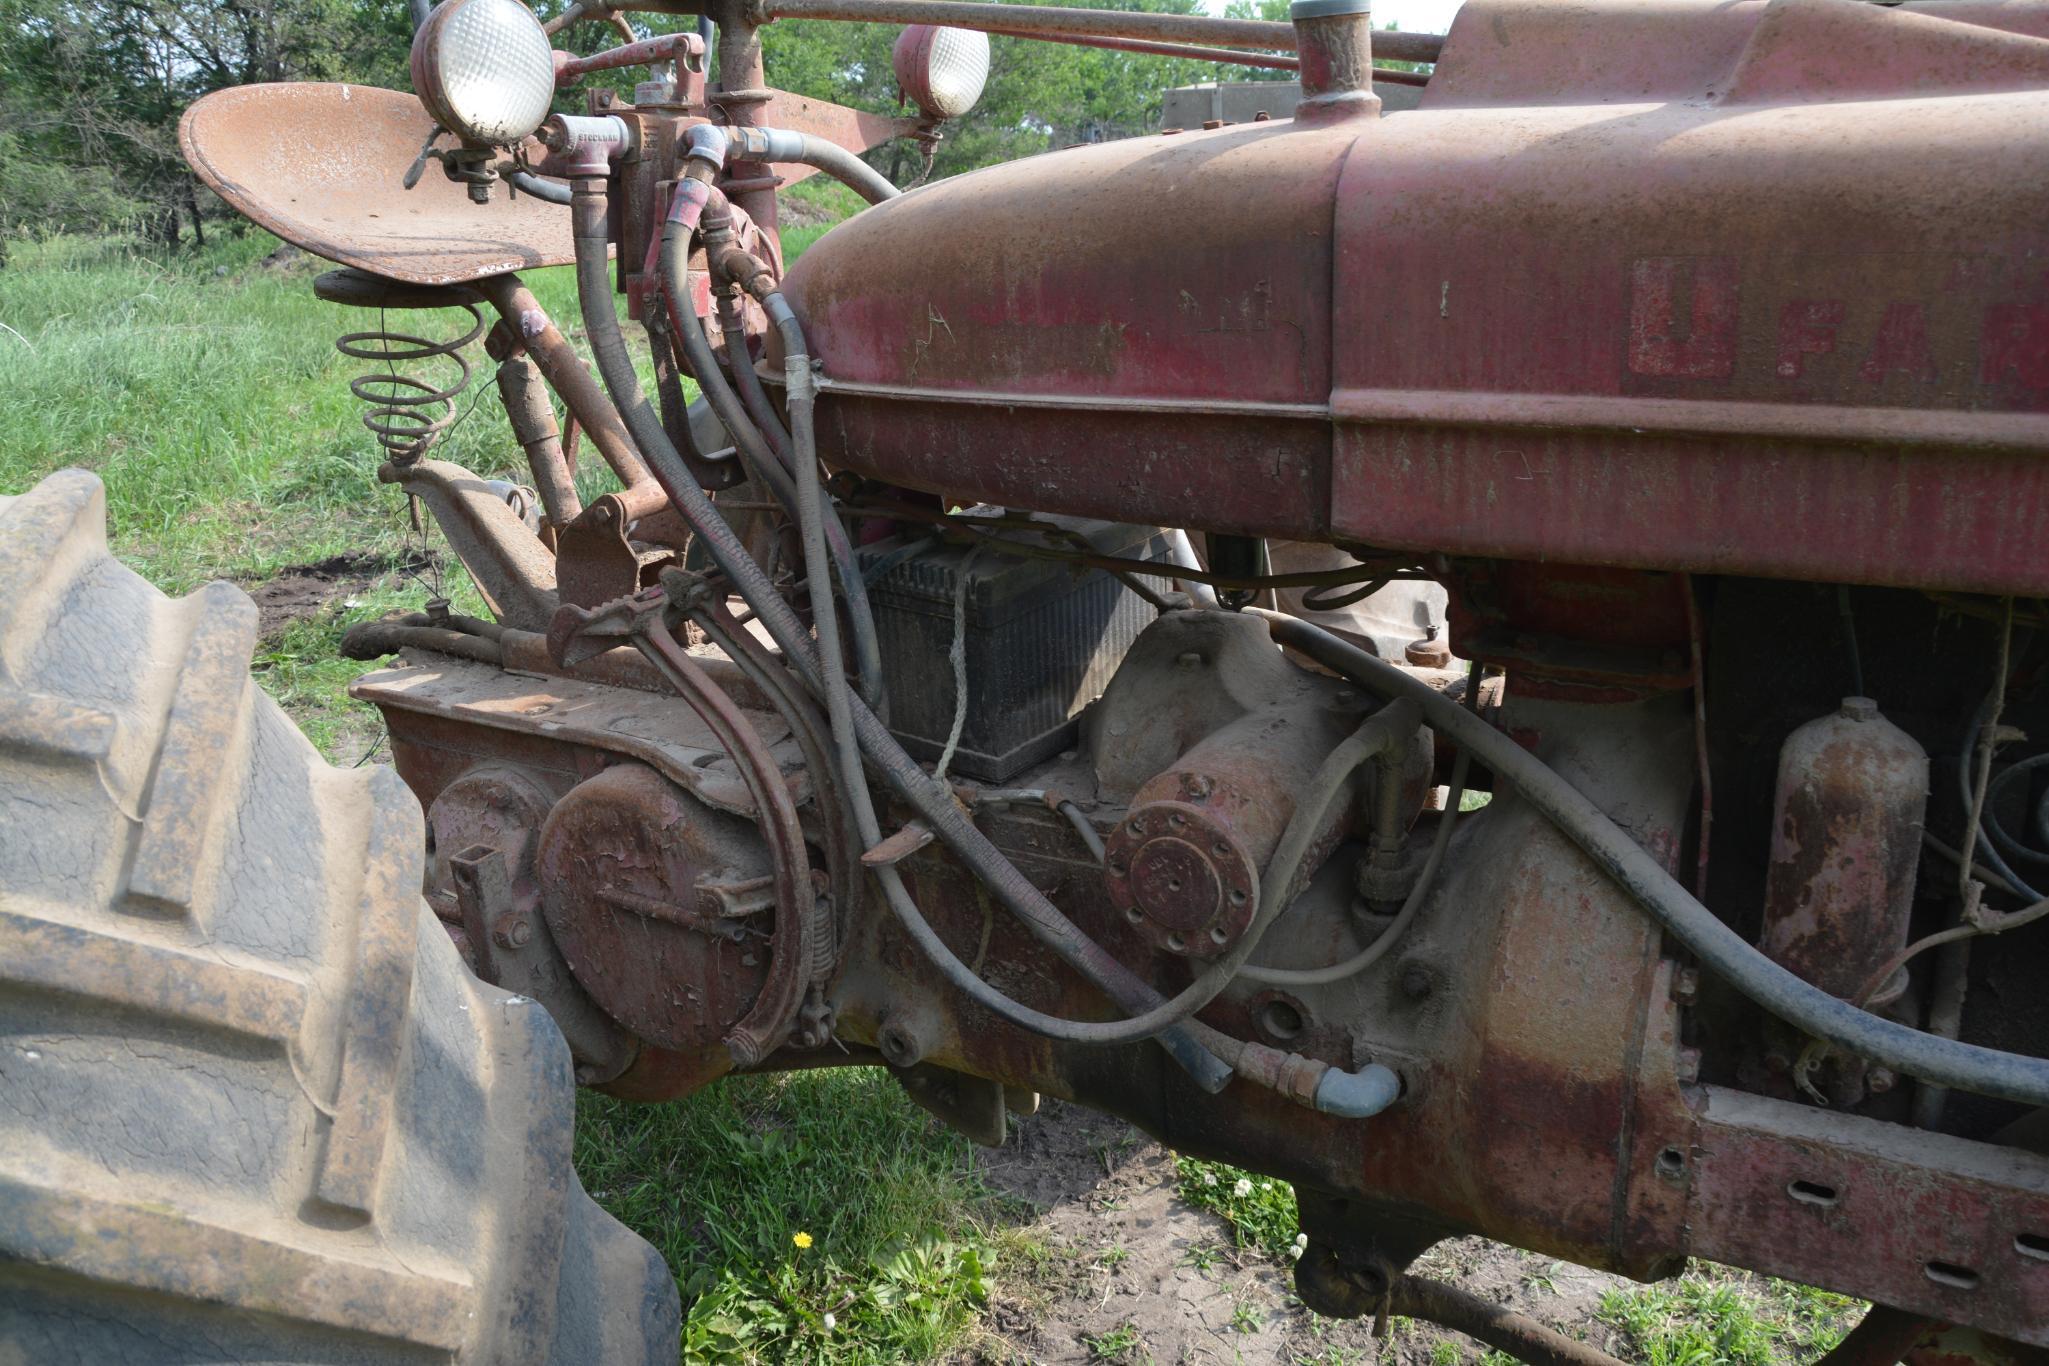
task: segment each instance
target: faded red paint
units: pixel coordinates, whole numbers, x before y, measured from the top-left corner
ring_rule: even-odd
[[[1420,110],[1332,127],[1271,123],[1110,144],[962,176],[862,214],[807,252],[789,281],[829,380],[819,407],[831,459],[908,485],[1059,511],[1440,553],[2037,594],[2049,589],[2049,317],[2040,263],[2049,253],[2049,87],[2039,38],[1842,0],[1654,7],[1635,17],[1477,0],[1461,12]],[[1600,56],[1577,104],[1555,67],[1538,97],[1533,63],[1578,47]],[[1162,223],[1186,224],[1173,251],[1158,250]]]

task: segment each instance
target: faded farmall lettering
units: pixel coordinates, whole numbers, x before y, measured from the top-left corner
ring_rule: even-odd
[[[1642,256],[1630,261],[1626,364],[1632,377],[1721,383],[1754,397],[1925,407],[2032,409],[2049,393],[2049,271],[1988,256],[1919,258],[1873,254],[1770,262],[1749,268],[1732,256]]]

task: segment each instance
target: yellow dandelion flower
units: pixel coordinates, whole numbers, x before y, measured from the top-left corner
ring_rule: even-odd
[[[809,1249],[813,1243],[813,1237],[807,1232],[799,1231],[794,1234],[792,1241],[798,1249]]]

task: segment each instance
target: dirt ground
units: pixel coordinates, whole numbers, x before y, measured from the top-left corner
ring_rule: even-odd
[[[1012,1293],[996,1297],[978,1336],[956,1358],[956,1362],[1104,1363],[1361,1363],[1371,1361],[1421,1366],[1482,1359],[1483,1351],[1469,1340],[1424,1326],[1397,1322],[1389,1342],[1373,1338],[1369,1321],[1342,1322],[1319,1318],[1294,1301],[1289,1273],[1256,1249],[1236,1249],[1227,1223],[1180,1200],[1172,1154],[1121,1121],[1049,1100],[1004,1148],[984,1154],[985,1179],[998,1190],[1040,1212],[1027,1231],[1053,1254],[1023,1291],[1015,1274],[1000,1278]],[[1629,1282],[1478,1239],[1441,1244],[1417,1267],[1532,1315],[1566,1332],[1605,1345],[1611,1334],[1594,1316],[1604,1293]]]

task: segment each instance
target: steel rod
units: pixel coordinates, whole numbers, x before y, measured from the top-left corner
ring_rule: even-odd
[[[1040,39],[1059,34],[1287,52],[1295,51],[1294,27],[1286,23],[1126,11],[1110,11],[970,2],[966,0],[769,0],[762,8],[769,18],[813,19],[904,24],[925,23]],[[1443,35],[1376,30],[1373,35],[1374,54],[1386,60],[1436,62],[1444,42]],[[697,14],[704,8],[704,0],[622,0],[614,8],[655,12]]]

